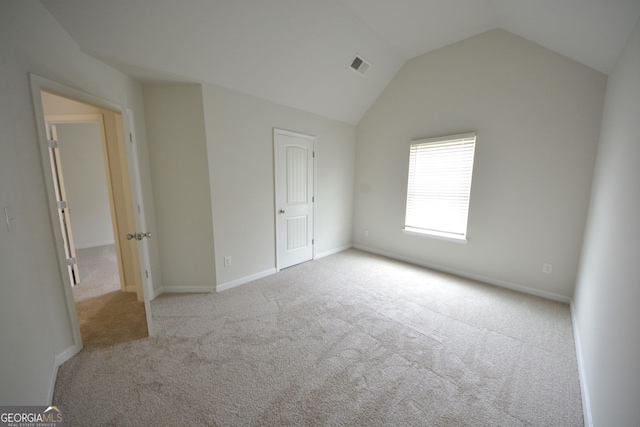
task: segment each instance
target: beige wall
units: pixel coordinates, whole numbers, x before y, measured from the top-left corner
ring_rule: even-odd
[[[304,112],[212,85],[203,85],[203,93],[215,242],[217,284],[221,288],[236,284],[249,278],[273,272],[275,268],[275,220],[273,154],[273,129],[278,128],[316,136],[316,188],[315,219],[316,223],[315,254],[321,256],[350,246],[353,197],[355,127],[351,125]],[[224,256],[232,256],[232,266],[224,267]]]
[[[0,322],[0,404],[42,405],[47,403],[51,396],[56,364],[64,360],[74,348],[73,337],[63,289],[64,284],[56,255],[54,234],[49,209],[28,74],[33,73],[133,109],[136,117],[145,204],[149,207],[149,223],[154,224],[143,115],[141,86],[131,79],[81,52],[76,44],[38,1],[7,0],[0,3],[0,93],[0,128],[4,129],[0,148],[0,209],[8,207],[14,219],[8,231],[3,219],[0,229]],[[157,256],[152,253],[152,270],[158,267]],[[159,271],[153,277],[160,277]]]
[[[50,93],[42,92],[41,95],[43,105],[43,109],[46,115],[71,115],[94,114],[102,114],[102,109],[98,107],[83,103]]]
[[[275,230],[273,154],[273,128],[280,128],[316,136],[316,256],[323,256],[350,246],[351,232],[355,142],[355,127],[212,85],[182,84],[144,84],[145,111],[149,137],[149,149],[154,190],[163,278],[163,288],[156,288],[156,294],[163,292],[203,292],[235,286],[256,277],[275,272]],[[232,256],[232,266],[224,267],[224,256]]]
[[[640,168],[638,164],[640,155],[640,24],[639,20],[609,79],[604,111],[588,221],[573,307],[576,341],[581,358],[583,387],[589,397],[592,426],[626,426],[637,425],[640,418],[639,398],[640,394],[640,334],[637,329],[640,324],[640,224]]]
[[[162,266],[163,287],[156,287],[156,294],[166,291],[173,292],[210,292],[215,290],[214,241],[207,156],[207,145],[203,112],[202,87],[197,84],[180,84],[144,85],[145,116],[148,127],[149,153],[151,162],[151,174],[153,181],[157,223],[157,233],[154,237],[158,241]]]
[[[354,244],[379,252],[506,286],[554,298],[568,300],[573,291],[587,209],[606,81],[605,75],[504,31],[493,30],[408,61],[358,124],[357,137]],[[468,245],[403,234],[408,164],[408,147],[412,139],[477,131],[477,142],[468,227]],[[542,263],[553,263],[553,275],[542,274]],[[364,230],[369,230],[369,238],[364,237]]]

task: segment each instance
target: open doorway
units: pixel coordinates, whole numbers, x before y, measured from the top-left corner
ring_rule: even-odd
[[[105,163],[102,116],[98,114],[70,116],[45,116],[49,141],[56,141],[57,146],[49,149],[54,181],[57,190],[58,208],[68,264],[68,270],[74,294],[75,301],[121,289],[119,268],[115,250],[114,227],[108,172],[105,167]],[[48,99],[53,95],[45,94]]]
[[[49,169],[56,205],[68,275],[66,294],[71,294],[83,344],[108,345],[148,336],[149,301],[143,288],[141,259],[138,249],[138,242],[143,234],[135,232],[136,225],[122,119],[121,113],[45,91],[40,91],[48,144]]]

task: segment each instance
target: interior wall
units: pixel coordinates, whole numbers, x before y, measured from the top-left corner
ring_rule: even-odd
[[[140,85],[128,77],[81,52],[77,45],[38,1],[7,0],[0,2],[0,91],[0,126],[3,130],[3,141],[0,147],[0,215],[4,216],[4,208],[8,209],[11,220],[8,228],[4,219],[0,227],[0,325],[0,405],[42,405],[50,400],[57,364],[64,360],[74,348],[73,335],[64,292],[65,285],[56,254],[53,225],[51,221],[30,87],[29,72],[133,109],[136,114],[136,129],[144,129],[142,94]],[[138,132],[144,198],[147,205],[153,206],[147,160],[145,132]],[[148,209],[150,223],[154,224],[153,209]],[[157,256],[153,256],[153,270],[157,268]]]
[[[317,257],[351,246],[355,143],[355,126],[280,105],[213,85],[203,85],[203,95],[209,168],[211,183],[211,200],[214,225],[217,283],[219,288],[224,288],[254,277],[275,271],[275,230],[273,128],[277,128],[316,136],[315,251]],[[232,265],[225,268],[223,259],[227,256],[232,257]]]
[[[358,124],[357,138],[354,245],[497,284],[567,301],[573,292],[588,203],[606,81],[605,75],[505,31],[493,30],[408,61]],[[477,140],[468,225],[468,244],[462,244],[403,233],[410,141],[417,139],[462,133],[477,131]],[[553,263],[553,274],[542,274],[543,263]]]
[[[162,264],[163,288],[156,287],[156,295],[162,291],[183,292],[210,292],[215,290],[216,277],[211,206],[205,125],[203,113],[202,86],[198,84],[152,84],[143,87],[151,167],[151,175],[154,183],[157,229],[155,237],[158,241]]]
[[[65,188],[72,217],[71,223],[75,248],[79,249],[111,244],[114,244],[114,238],[102,143],[100,125],[96,123],[61,123],[56,126]]]
[[[573,307],[576,340],[582,361],[582,381],[588,392],[590,402],[592,426],[616,425],[625,426],[637,425],[640,415],[638,400],[640,393],[640,335],[637,328],[640,323],[640,262],[640,192],[637,187],[640,182],[640,96],[640,25],[639,21],[609,78],[588,221]]]

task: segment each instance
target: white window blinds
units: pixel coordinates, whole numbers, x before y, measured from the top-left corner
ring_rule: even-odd
[[[406,231],[449,236],[456,238],[466,238],[466,232],[476,137],[475,133],[459,135],[415,141],[410,145],[410,156],[405,224]]]

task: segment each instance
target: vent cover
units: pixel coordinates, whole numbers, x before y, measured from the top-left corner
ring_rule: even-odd
[[[358,55],[357,54],[350,65],[350,68],[359,74],[363,76],[365,75],[365,74],[369,69],[371,65],[371,64]]]

